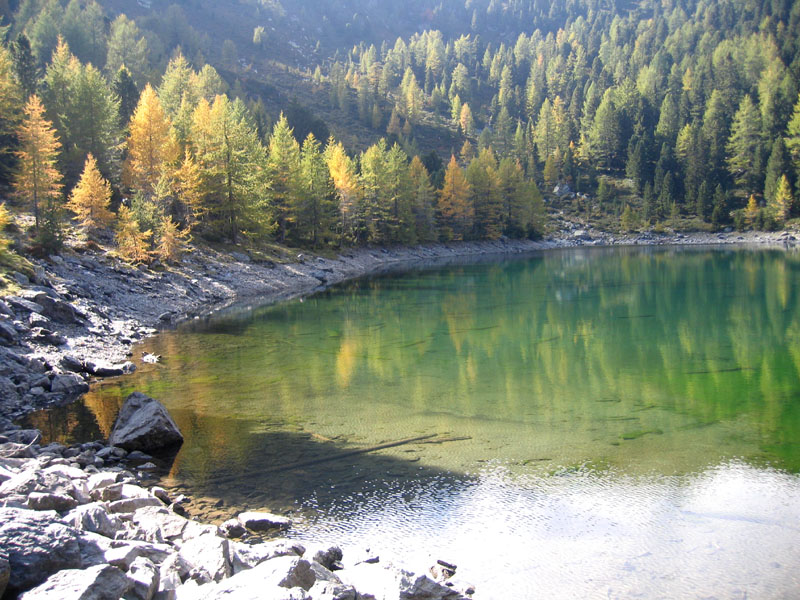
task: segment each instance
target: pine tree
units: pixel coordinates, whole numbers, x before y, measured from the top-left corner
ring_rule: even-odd
[[[35,93],[37,88],[39,75],[35,57],[32,52],[29,40],[24,33],[20,33],[14,43],[9,46],[13,60],[14,67],[24,99]]]
[[[42,209],[51,210],[61,198],[62,177],[57,168],[57,156],[61,147],[51,123],[44,118],[44,109],[37,95],[32,95],[24,108],[24,118],[17,132],[20,146],[17,154],[19,161],[14,180],[15,193],[33,209],[37,234],[40,232],[40,220]]]
[[[10,240],[5,233],[5,229],[11,221],[11,216],[4,203],[0,203],[0,258],[6,255],[8,248],[10,244]]]
[[[188,243],[191,238],[188,230],[180,230],[177,223],[173,220],[171,216],[164,216],[160,223],[159,241],[156,250],[156,254],[160,260],[167,262],[172,261],[177,261],[185,251]]]
[[[11,56],[4,46],[0,45],[0,182],[6,182],[8,171],[11,166],[11,159],[8,149],[12,143],[12,138],[22,116],[20,108],[22,94],[13,71]]]
[[[164,169],[176,159],[177,149],[173,139],[170,134],[170,123],[153,88],[148,84],[143,91],[130,122],[127,149],[128,155],[126,160],[124,177],[126,184],[150,199],[154,199],[156,187]]]
[[[149,239],[152,235],[151,231],[141,231],[140,226],[129,207],[122,205],[119,209],[117,216],[116,231],[116,237],[117,251],[122,258],[135,264],[149,263],[151,256]]]
[[[363,208],[368,243],[385,244],[391,242],[397,224],[392,218],[388,173],[388,150],[385,139],[381,139],[378,143],[371,146],[362,153],[360,161],[361,171],[359,179],[363,196]]]
[[[472,112],[468,103],[462,105],[459,123],[461,130],[466,136],[473,136],[475,127]]]
[[[311,132],[302,145],[300,158],[301,196],[297,209],[297,227],[300,238],[315,247],[330,241],[332,235],[336,209],[335,202],[335,189],[324,157],[321,150],[321,145]]]
[[[413,198],[413,203],[412,207],[415,224],[416,239],[421,243],[436,241],[435,212],[436,195],[427,170],[419,156],[414,156],[410,164],[409,169]]]
[[[797,102],[794,107],[793,113],[791,118],[787,125],[785,141],[785,145],[789,153],[791,161],[795,171],[796,180],[800,182],[800,94],[798,94]]]
[[[287,238],[290,226],[297,222],[297,205],[301,198],[300,175],[300,148],[293,135],[293,131],[285,117],[282,113],[280,118],[275,125],[269,142],[267,162],[268,175],[270,183],[270,207],[274,218],[278,224],[279,241],[284,242]]]
[[[112,22],[108,42],[108,46],[106,62],[107,73],[114,74],[124,65],[130,72],[137,86],[143,85],[147,78],[148,66],[148,49],[146,40],[141,35],[136,23],[130,19],[125,14],[121,14]]]
[[[127,125],[131,118],[135,110],[139,100],[139,92],[133,79],[129,71],[123,65],[116,73],[111,87],[119,100],[119,123],[123,125]]]
[[[747,192],[754,192],[761,189],[760,181],[763,177],[762,169],[763,143],[761,132],[761,120],[759,112],[749,95],[746,95],[743,99],[735,116],[726,148],[728,169],[736,184],[743,187]]]
[[[768,160],[765,174],[764,189],[764,197],[768,203],[772,201],[777,190],[781,177],[785,174],[790,172],[790,164],[783,137],[777,137],[773,143],[770,155]]]
[[[92,154],[88,154],[83,172],[77,185],[73,189],[66,207],[74,213],[80,221],[82,227],[88,232],[109,225],[114,217],[109,208],[111,197],[111,187],[108,181],[103,178],[97,166],[97,162]]]
[[[453,154],[445,172],[444,185],[439,195],[438,210],[441,222],[439,227],[443,240],[462,240],[472,229],[474,217],[474,209],[470,201],[470,195],[471,191],[463,170],[462,170]]]
[[[720,183],[718,184],[715,189],[713,202],[712,223],[715,228],[720,226],[722,223],[727,222],[729,217],[728,213],[727,200],[726,195]]]
[[[613,101],[612,89],[608,89],[605,93],[601,102],[596,111],[593,122],[588,134],[589,153],[601,168],[615,168],[619,157],[620,133],[620,125],[619,116]]]

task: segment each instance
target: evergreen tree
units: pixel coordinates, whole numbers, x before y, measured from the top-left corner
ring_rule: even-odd
[[[786,131],[785,144],[790,156],[791,161],[795,171],[795,178],[800,183],[800,94],[798,94],[798,98],[791,118],[788,123]]]
[[[751,192],[762,189],[760,183],[763,179],[762,167],[763,141],[761,134],[761,120],[760,115],[750,96],[746,95],[743,99],[733,121],[731,132],[726,148],[728,169],[736,184]]]
[[[445,172],[444,185],[439,195],[438,208],[440,223],[439,231],[444,241],[455,240],[463,240],[473,227],[474,209],[470,201],[470,188],[463,171],[456,160],[453,154]]]
[[[19,139],[18,164],[14,180],[14,188],[18,197],[32,208],[34,214],[36,233],[40,232],[41,217],[42,209],[52,214],[61,198],[62,189],[61,176],[56,166],[60,144],[51,123],[45,119],[43,106],[37,95],[32,95],[24,107],[24,118],[17,133]]]
[[[0,45],[0,181],[6,181],[11,164],[11,156],[10,149],[15,141],[13,137],[22,115],[20,110],[21,98],[22,94],[13,71],[11,56],[4,46]]]
[[[363,198],[363,208],[368,243],[385,244],[392,241],[396,222],[391,219],[391,203],[389,197],[388,168],[388,151],[385,140],[381,139],[378,143],[371,146],[360,156],[361,171],[359,179]]]
[[[32,52],[29,40],[22,32],[13,43],[9,47],[13,60],[14,68],[24,99],[36,93],[39,76],[36,60]]]
[[[286,241],[290,226],[297,223],[297,207],[301,197],[300,148],[285,116],[282,113],[280,118],[275,125],[269,143],[267,158],[268,178],[270,182],[269,203],[271,212],[278,225],[279,242]]]
[[[767,164],[764,187],[764,197],[768,203],[773,200],[779,184],[781,177],[790,172],[790,164],[784,141],[782,137],[777,137],[773,143],[772,148]]]
[[[697,194],[695,202],[695,211],[698,217],[705,220],[709,215],[712,209],[713,198],[708,180],[704,179],[700,185]]]
[[[122,13],[112,23],[108,40],[106,64],[107,73],[115,74],[124,64],[139,87],[143,86],[146,81],[149,68],[148,63],[148,52],[147,41],[141,35],[136,23]]]
[[[85,231],[89,232],[110,224],[114,217],[109,208],[111,197],[111,187],[108,181],[103,178],[98,168],[96,160],[91,153],[86,158],[85,167],[78,183],[72,191],[66,207],[76,215]]]
[[[588,142],[590,155],[596,162],[599,167],[607,169],[615,168],[619,159],[620,129],[619,115],[614,105],[612,90],[608,89],[605,94],[595,114],[592,126],[588,135]]]
[[[116,72],[111,86],[119,101],[119,123],[122,125],[127,125],[131,118],[135,110],[139,100],[139,92],[127,68],[123,66]]]
[[[335,202],[335,189],[324,157],[321,150],[321,145],[311,132],[302,145],[300,160],[300,166],[303,190],[297,213],[297,225],[300,238],[315,247],[330,241],[333,233],[336,207]]]
[[[435,209],[436,199],[435,191],[430,181],[428,171],[419,156],[414,156],[409,167],[413,202],[412,208],[415,226],[415,238],[421,243],[436,241]]]
[[[503,207],[497,171],[498,164],[491,148],[482,151],[468,166],[465,174],[471,193],[471,200],[474,212],[474,236],[478,239],[497,239],[502,235],[503,225],[502,221]]]
[[[715,189],[713,200],[712,223],[714,227],[718,227],[722,224],[728,221],[729,215],[728,216],[727,197],[720,183],[718,184]]]

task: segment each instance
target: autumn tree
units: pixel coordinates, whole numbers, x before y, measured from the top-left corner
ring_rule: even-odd
[[[335,142],[331,137],[328,142],[324,155],[337,197],[341,240],[352,242],[358,239],[362,221],[361,191],[353,159],[349,156],[340,142]]]
[[[789,217],[791,213],[793,205],[793,200],[791,186],[787,177],[784,175],[780,178],[777,189],[772,198],[768,201],[767,208],[770,214],[781,224],[785,222]]]
[[[147,198],[152,199],[155,195],[156,188],[164,170],[176,157],[176,146],[170,134],[170,123],[153,88],[148,84],[143,91],[129,125],[129,134],[127,142],[127,157],[124,174],[125,183]]]
[[[139,224],[129,207],[121,205],[117,214],[116,233],[117,251],[122,258],[134,264],[148,263],[151,259],[150,244],[151,230],[141,231]]]
[[[156,249],[156,254],[160,260],[167,262],[178,260],[185,251],[187,245],[190,240],[190,235],[188,230],[180,230],[177,224],[170,215],[165,215],[160,222],[159,233],[159,240]]]
[[[464,240],[473,227],[474,210],[470,200],[470,188],[463,171],[452,154],[444,175],[444,185],[439,195],[438,204],[438,211],[440,219],[440,231],[443,240]]]
[[[62,186],[62,177],[57,168],[57,160],[60,144],[53,126],[44,116],[44,108],[37,95],[32,95],[24,107],[24,118],[18,130],[19,148],[17,155],[19,160],[14,180],[15,193],[33,209],[37,234],[39,233],[42,209],[52,211],[61,198]]]
[[[433,186],[430,181],[429,173],[419,156],[414,156],[409,167],[409,174],[412,192],[412,210],[414,218],[416,239],[422,243],[436,241],[435,207],[436,203],[436,194]]]
[[[84,229],[88,232],[109,225],[114,217],[109,208],[111,197],[111,187],[108,181],[103,178],[97,166],[97,162],[92,154],[88,154],[83,172],[77,184],[73,189],[66,207],[76,215]]]

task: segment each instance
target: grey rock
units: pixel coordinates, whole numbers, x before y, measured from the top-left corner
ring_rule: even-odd
[[[72,373],[56,375],[51,383],[51,392],[63,394],[70,396],[76,396],[89,391],[89,386],[79,375]]]
[[[238,521],[249,530],[254,531],[284,530],[291,527],[292,521],[286,517],[265,512],[242,512],[237,517]]]
[[[2,597],[8,584],[10,576],[10,566],[8,554],[3,548],[0,548],[0,597]]]
[[[235,598],[239,600],[259,600],[265,597],[277,599],[290,598],[302,599],[310,597],[304,593],[313,586],[316,580],[308,560],[295,557],[282,557],[266,561],[251,569],[243,571],[231,577],[210,589],[204,597],[210,599]],[[285,588],[294,594],[289,596],[276,592],[278,587]]]
[[[119,477],[118,473],[110,472],[101,472],[90,476],[87,480],[87,484],[90,494],[103,489],[117,482]]]
[[[231,257],[235,260],[239,262],[246,263],[250,263],[252,259],[248,255],[241,252],[231,252]]]
[[[183,438],[177,426],[163,405],[156,400],[138,392],[134,392],[126,399],[114,424],[109,440],[110,444],[128,450],[152,450],[175,445],[183,442]]]
[[[228,538],[238,538],[243,536],[246,534],[246,530],[237,519],[233,518],[222,523],[219,527],[221,534]]]
[[[19,335],[17,331],[13,326],[8,323],[4,321],[0,321],[0,343],[8,344],[8,345],[16,343],[18,339]]]
[[[280,557],[302,557],[306,549],[299,543],[289,540],[281,540],[251,545],[237,542],[230,542],[230,552],[232,565],[234,573],[253,568],[265,561]]]
[[[15,310],[29,313],[32,312],[42,313],[43,307],[35,302],[16,296],[8,296],[5,300]]]
[[[352,600],[361,599],[366,600],[370,596],[362,596],[358,594],[354,587],[339,583],[335,583],[324,581],[319,581],[308,591],[314,600]]]
[[[55,512],[43,512],[12,508],[0,508],[0,546],[7,554],[11,569],[8,590],[13,594],[27,590],[41,583],[51,574],[64,569],[80,568],[82,564],[77,530],[63,523]]]
[[[126,498],[114,501],[109,504],[109,510],[113,513],[132,513],[137,510],[147,507],[156,506],[163,506],[163,503],[155,497],[148,497],[146,498]]]
[[[118,600],[127,592],[131,585],[128,579],[120,569],[109,565],[99,565],[85,569],[70,569],[61,571],[48,578],[44,583],[20,596],[20,600],[52,600],[56,598],[63,600]]]
[[[67,511],[77,506],[77,501],[71,495],[60,493],[49,493],[33,492],[29,494],[27,504],[30,509],[40,511],[47,511],[52,510],[60,512]]]
[[[35,295],[33,299],[35,303],[42,306],[41,314],[59,323],[68,324],[74,324],[79,322],[75,309],[67,302],[52,297],[46,293],[40,292]]]
[[[157,589],[159,584],[159,570],[150,560],[144,557],[138,557],[131,564],[127,574],[131,586],[126,595],[126,600],[151,600]]]
[[[31,331],[31,339],[37,343],[59,346],[65,345],[68,342],[66,338],[48,329],[41,327],[34,327]]]
[[[75,485],[80,482],[75,481],[68,475],[69,469],[60,465],[56,465],[43,470],[27,470],[20,473],[0,485],[0,497],[14,495],[29,496],[34,493],[49,494],[58,494],[70,496],[79,502],[85,499],[84,491]],[[63,472],[59,467],[68,470]]]
[[[180,548],[179,553],[180,559],[191,568],[190,577],[201,583],[207,583],[213,581],[217,582],[230,576],[232,572],[228,539],[206,534],[187,540]]]
[[[39,313],[33,312],[28,316],[28,321],[29,325],[33,328],[39,327],[40,328],[49,328],[52,326],[52,322],[49,318]]]
[[[79,359],[73,356],[69,355],[64,355],[61,359],[59,363],[62,368],[68,371],[76,373],[80,373],[85,370],[85,366],[83,362]]]
[[[97,377],[113,377],[133,373],[136,368],[132,362],[128,361],[122,363],[114,364],[103,362],[95,363],[87,361],[84,365],[86,371]]]
[[[142,557],[146,558],[156,564],[161,564],[175,553],[172,547],[166,544],[149,543],[136,540],[113,540],[111,549],[105,551],[105,558],[108,563],[127,570],[130,566],[137,558]]]
[[[341,562],[343,558],[343,553],[340,547],[336,546],[332,546],[327,548],[322,548],[314,552],[313,556],[313,560],[326,568],[326,569],[333,570],[342,569]]]
[[[124,523],[117,515],[110,514],[105,504],[96,502],[83,505],[76,508],[65,516],[64,520],[77,528],[102,535],[106,537],[113,538],[117,532],[124,529]]]
[[[146,531],[149,528],[153,528],[158,531],[163,540],[170,541],[181,538],[189,525],[189,520],[169,510],[162,505],[146,507],[136,510],[131,518],[132,524],[141,528]]]

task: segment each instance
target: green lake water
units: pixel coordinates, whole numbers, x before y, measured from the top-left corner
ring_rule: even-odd
[[[300,520],[293,534],[308,540],[338,540],[347,549],[372,548],[387,558],[423,569],[439,558],[459,564],[459,573],[478,586],[478,598],[787,598],[800,596],[800,253],[793,250],[615,248],[552,251],[528,257],[414,270],[351,282],[306,299],[224,315],[160,335],[137,349],[162,355],[158,365],[141,365],[135,375],[97,385],[82,404],[35,418],[53,437],[88,439],[106,435],[125,394],[141,390],[165,402],[187,439],[163,481],[208,502],[222,501],[219,519],[242,507],[292,512]],[[434,435],[438,436],[359,455],[351,451],[400,440]]]

